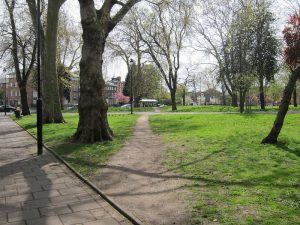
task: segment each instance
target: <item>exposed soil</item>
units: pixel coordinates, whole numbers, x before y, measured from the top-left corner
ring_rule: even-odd
[[[109,160],[109,162],[101,169],[101,173],[96,177],[93,180],[98,186],[101,189],[127,211],[131,212],[136,217],[144,224],[163,225],[178,224],[182,225],[191,224],[190,219],[190,215],[186,199],[190,196],[183,188],[187,181],[181,179],[173,173],[165,168],[163,164],[164,158],[163,158],[166,148],[162,143],[159,136],[154,134],[150,128],[147,115],[143,115],[139,118],[135,129],[134,134],[121,150]]]

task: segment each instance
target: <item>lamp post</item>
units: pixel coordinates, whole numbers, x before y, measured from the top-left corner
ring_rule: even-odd
[[[133,59],[130,59],[130,94],[131,110],[131,114],[133,114],[133,67],[135,63]]]
[[[3,71],[4,75],[4,111],[6,117],[7,100],[6,89],[6,70],[4,67]]]
[[[37,86],[38,97],[37,100],[37,154],[40,155],[43,153],[43,137],[42,133],[43,129],[42,118],[42,104],[41,85],[41,69],[40,65],[41,63],[41,41],[40,26],[41,28],[40,19],[41,9],[40,4],[40,0],[37,0],[37,5],[36,24],[37,28],[36,26],[37,50],[37,81],[38,79]]]

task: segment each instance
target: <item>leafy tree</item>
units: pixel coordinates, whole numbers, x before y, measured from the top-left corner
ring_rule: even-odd
[[[156,67],[152,64],[143,64],[141,68],[141,75],[139,80],[138,78],[138,82],[135,86],[137,90],[137,96],[139,96],[141,98],[154,98],[156,93],[159,91],[160,79],[160,74]]]
[[[277,143],[277,139],[279,135],[284,122],[285,117],[288,110],[291,99],[297,80],[300,79],[300,64],[299,66],[300,58],[300,10],[296,11],[290,18],[287,25],[283,30],[284,38],[286,43],[286,47],[284,52],[285,54],[285,62],[289,65],[292,72],[289,78],[289,80],[284,90],[282,99],[273,127],[268,135],[262,141],[263,144],[268,143],[272,144]]]
[[[273,80],[275,81],[271,81],[268,87],[266,92],[267,96],[268,96],[272,99],[273,103],[273,105],[278,105],[275,103],[279,103],[281,99],[281,94],[284,88],[284,87],[280,82]]]
[[[268,82],[273,78],[277,68],[277,62],[276,57],[278,53],[278,42],[275,37],[275,33],[272,27],[274,20],[273,16],[269,8],[270,1],[266,0],[250,0],[232,1],[208,0],[203,3],[203,9],[200,11],[206,19],[204,20],[200,17],[196,18],[194,25],[194,30],[200,37],[195,45],[196,50],[212,55],[216,60],[219,71],[219,75],[218,79],[224,89],[226,89],[232,99],[232,105],[237,107],[238,97],[239,93],[240,111],[243,113],[246,94],[251,84],[249,81],[253,81],[254,76],[258,78],[260,85],[262,107],[264,107],[264,86],[266,81]]]
[[[124,95],[123,94],[122,92],[118,92],[116,96],[118,102],[123,104],[128,102],[129,101],[129,97]]]
[[[154,98],[159,90],[160,80],[160,75],[158,70],[151,64],[145,64],[143,65],[142,65],[140,73],[137,72],[137,65],[134,65],[133,70],[133,91],[135,99],[138,101],[143,98]],[[125,79],[124,89],[123,90],[123,94],[126,96],[130,96],[130,82],[131,82],[130,78],[130,74],[128,74]]]
[[[178,84],[177,89],[176,98],[176,102],[182,103],[182,105],[185,105],[186,97],[187,87],[183,84]]]
[[[61,105],[61,109],[63,109],[63,100],[64,98],[70,101],[71,78],[72,74],[68,68],[61,64],[58,64],[57,70],[58,78],[59,92]]]
[[[238,89],[239,95],[239,103],[240,113],[244,112],[244,108],[245,104],[246,94],[249,89],[251,85],[251,81],[254,74],[255,62],[254,48],[252,43],[254,42],[255,24],[255,13],[252,7],[248,1],[247,3],[241,5],[233,22],[231,26],[232,34],[229,44],[231,47],[231,52],[230,71],[233,76],[232,81]]]
[[[126,96],[130,96],[131,92],[130,94],[131,91],[131,87],[130,84],[131,86],[130,82],[131,82],[130,74],[129,72],[126,76],[123,90],[123,94]]]
[[[154,99],[158,100],[158,102],[166,104],[171,104],[170,99],[170,94],[168,90],[168,88],[164,87],[161,83],[159,91],[157,91],[154,95]]]
[[[277,62],[277,58],[279,51],[279,44],[277,39],[275,35],[275,31],[272,24],[275,20],[274,15],[270,11],[270,7],[268,1],[264,0],[255,2],[255,15],[256,19],[255,32],[255,59],[256,75],[258,79],[259,83],[260,101],[261,109],[264,110],[265,108],[265,94],[264,92],[265,82],[269,82],[274,79],[274,75],[278,70]]]

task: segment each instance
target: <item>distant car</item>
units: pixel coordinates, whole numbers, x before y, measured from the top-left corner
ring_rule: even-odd
[[[14,107],[10,105],[6,105],[6,111],[5,109],[5,105],[1,105],[0,108],[0,112],[6,112],[4,111],[8,112],[12,112],[16,110],[15,107]]]
[[[73,109],[78,109],[78,104],[73,105],[66,108],[70,110]]]
[[[122,105],[121,108],[131,107],[131,104],[124,104],[126,105]]]

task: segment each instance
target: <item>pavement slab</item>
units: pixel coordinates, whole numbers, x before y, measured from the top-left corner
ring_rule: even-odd
[[[87,185],[78,179],[65,165],[60,162],[50,153],[45,150],[42,156],[37,156],[36,141],[13,121],[8,116],[0,115],[0,219],[0,224],[7,225],[71,225],[76,224],[97,225],[110,225],[131,224],[126,218],[108,204],[103,204],[104,200],[94,191]]]

